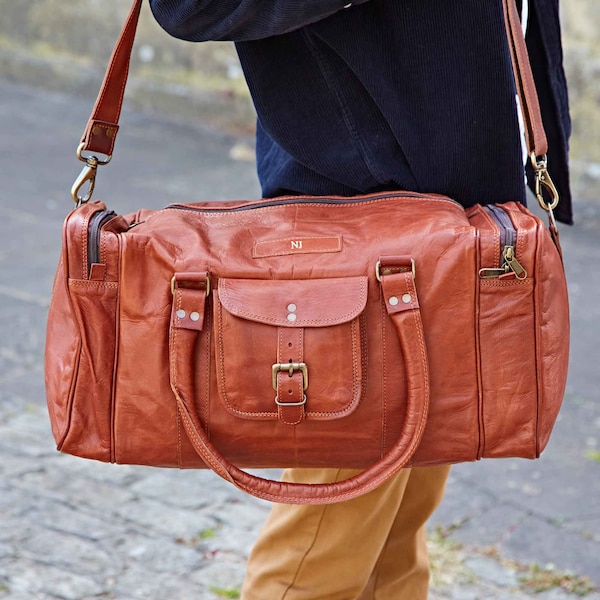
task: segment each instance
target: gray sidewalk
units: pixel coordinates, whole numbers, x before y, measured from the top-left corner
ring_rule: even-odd
[[[81,166],[73,154],[91,106],[88,102],[0,81],[0,185],[0,599],[22,600],[115,598],[119,600],[212,600],[234,596],[243,576],[245,558],[268,511],[268,504],[242,494],[211,473],[105,465],[58,454],[54,449],[45,408],[42,365],[46,311],[58,254],[63,218],[72,206],[68,191]],[[600,371],[599,367],[600,294],[600,203],[578,205],[576,228],[561,228],[572,304],[572,365],[564,407],[547,451],[539,461],[491,461],[454,467],[445,501],[433,518],[431,548],[436,575],[431,599],[484,600],[525,599],[534,594],[522,578],[551,583],[549,590],[534,595],[541,600],[557,600],[580,597],[600,600],[600,592],[586,591],[572,575],[585,576],[600,586]],[[100,171],[96,196],[121,213],[183,201],[251,197],[259,196],[253,162],[237,160],[251,141],[233,139],[192,124],[126,111],[113,163]]]

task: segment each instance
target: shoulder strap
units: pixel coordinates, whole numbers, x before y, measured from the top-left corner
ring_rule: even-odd
[[[77,150],[78,158],[87,164],[71,190],[76,203],[87,202],[90,198],[93,187],[97,166],[109,162],[113,152],[129,68],[130,58],[141,7],[143,0],[134,0],[130,11],[112,54],[99,94]],[[536,175],[536,194],[541,205],[547,210],[553,209],[558,202],[558,195],[546,170],[546,156],[548,145],[543,125],[539,103],[519,16],[515,0],[503,0],[506,28],[516,85],[524,119],[526,144]],[[549,191],[553,198],[551,203],[547,204],[542,197],[542,187]],[[86,197],[82,197],[78,194],[86,181],[90,186]],[[98,153],[106,158],[97,158]]]

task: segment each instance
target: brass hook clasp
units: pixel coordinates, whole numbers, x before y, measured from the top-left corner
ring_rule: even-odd
[[[91,199],[94,189],[98,164],[98,159],[92,156],[86,159],[86,164],[75,181],[71,189],[71,195],[77,206],[87,203]],[[82,189],[87,184],[88,188],[86,193],[82,195],[80,193]]]
[[[559,194],[547,170],[547,156],[537,157],[533,152],[531,155],[531,162],[536,176],[535,183],[535,194],[541,208],[550,213],[559,204]],[[545,189],[549,193],[552,199],[549,203],[545,201],[543,193]]]
[[[84,144],[82,143],[78,146],[76,154],[79,160],[86,163],[80,174],[75,181],[71,189],[71,195],[77,206],[84,204],[90,201],[94,190],[97,167],[110,163],[112,156],[107,154],[106,158],[100,158],[94,155],[84,155]],[[85,184],[88,184],[87,192],[83,195],[79,194]]]

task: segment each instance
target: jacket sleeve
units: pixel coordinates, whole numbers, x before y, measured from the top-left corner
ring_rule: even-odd
[[[171,36],[190,41],[223,40],[242,41],[255,40],[285,33],[320,20],[353,4],[362,4],[368,0],[150,0],[150,5],[156,20]]]

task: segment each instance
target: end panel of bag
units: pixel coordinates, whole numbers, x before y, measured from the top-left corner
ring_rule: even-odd
[[[71,432],[74,388],[78,379],[82,345],[82,339],[69,288],[69,278],[74,277],[79,279],[87,277],[87,225],[92,214],[105,209],[105,205],[97,201],[81,206],[72,211],[64,221],[62,232],[62,246],[59,264],[55,277],[47,322],[45,356],[45,380],[48,409],[53,432],[59,451],[70,452],[64,438]]]
[[[539,241],[538,246],[536,299],[537,364],[539,388],[537,456],[539,456],[546,446],[558,415],[563,399],[566,387],[569,357],[570,331],[569,303],[567,285],[563,264],[556,247],[547,229],[541,224],[538,231]]]
[[[70,279],[68,285],[71,304],[80,342],[77,370],[73,385],[70,413],[70,426],[61,448],[64,452],[107,462],[112,461],[112,395],[116,337],[116,317],[118,293],[118,284],[114,282],[101,282],[78,279]]]
[[[517,457],[534,458],[537,423],[538,384],[536,370],[535,308],[534,297],[538,220],[527,211],[522,212],[519,204],[511,202],[493,207],[494,219],[487,209],[474,208],[471,223],[478,228],[480,237],[480,257],[478,315],[478,331],[480,354],[482,441],[480,457]],[[522,268],[516,273],[508,267],[503,254],[509,245]]]

